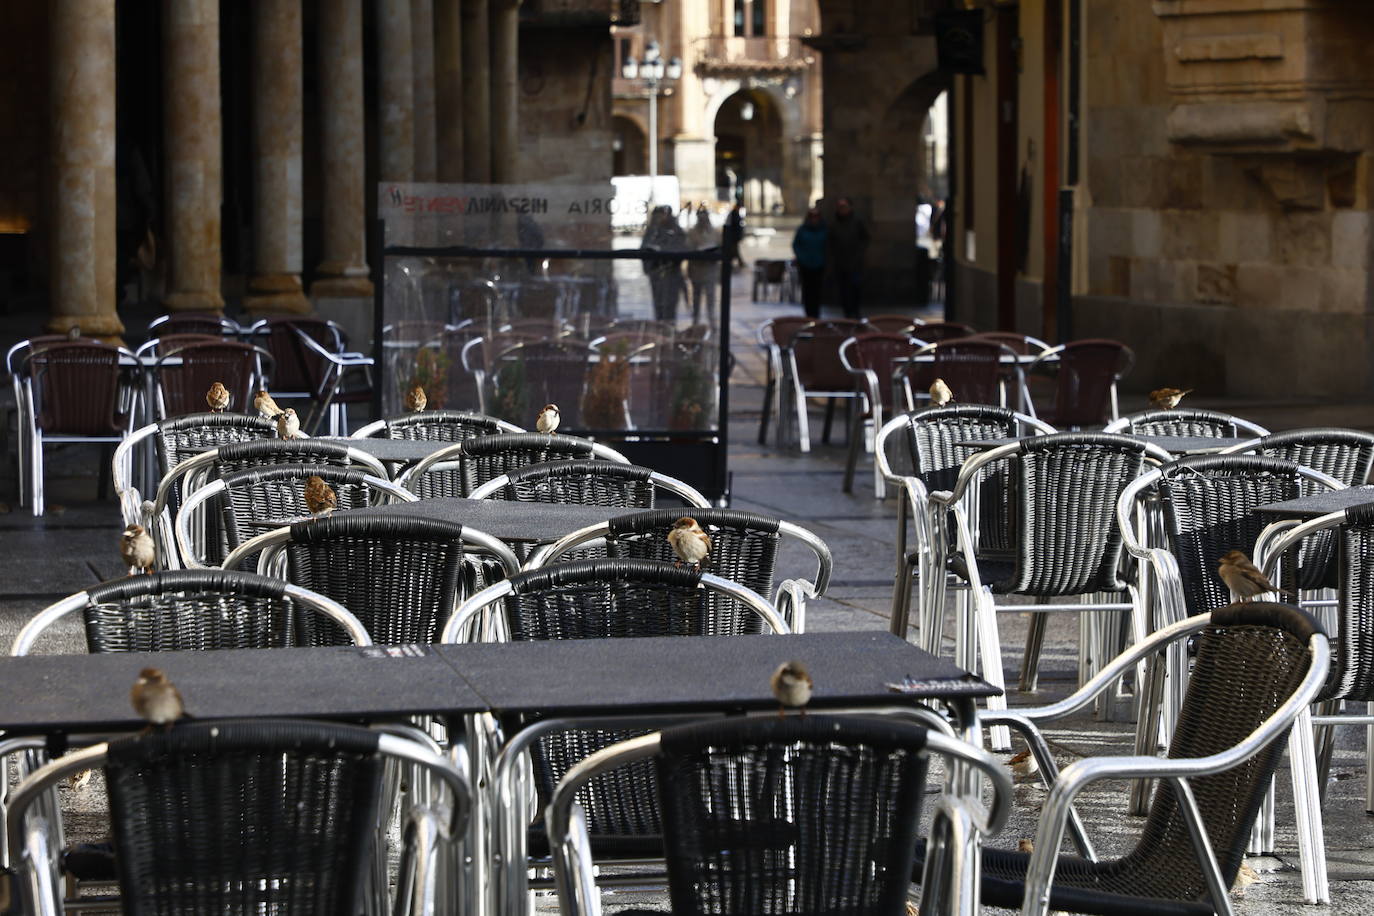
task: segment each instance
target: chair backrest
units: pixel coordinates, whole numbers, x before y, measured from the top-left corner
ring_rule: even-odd
[[[914,332],[916,336],[930,343],[938,342],[971,336],[978,333],[973,327],[962,323],[950,321],[927,321],[921,323],[918,329]]]
[[[1215,455],[1184,458],[1162,466],[1156,486],[1170,549],[1177,562],[1187,607],[1194,614],[1222,608],[1231,603],[1230,590],[1217,574],[1221,556],[1232,550],[1239,550],[1253,557],[1255,544],[1268,521],[1253,511],[1260,505],[1297,498],[1301,493],[1302,478],[1297,464],[1279,459],[1247,455]]]
[[[121,352],[120,348],[97,342],[64,342],[34,346],[26,366],[32,385],[36,426],[45,433],[79,436],[117,436],[126,428],[128,418],[121,410]]]
[[[206,394],[213,383],[219,381],[229,390],[231,398],[229,410],[243,412],[251,410],[254,393],[261,384],[259,372],[264,369],[263,351],[249,344],[223,340],[199,340],[162,351],[154,368],[160,396],[160,405],[166,417],[206,411]]]
[[[1348,508],[1339,537],[1339,609],[1331,675],[1321,699],[1347,699],[1357,702],[1374,702],[1374,505]]]
[[[1202,758],[1223,752],[1246,739],[1299,688],[1312,662],[1308,639],[1321,628],[1310,616],[1292,606],[1250,601],[1213,611],[1210,624],[1198,634],[1194,662],[1182,706],[1169,746],[1169,758]],[[1230,888],[1240,867],[1250,833],[1286,743],[1287,730],[1256,755],[1215,775],[1190,778],[1189,782],[1225,886]],[[1130,872],[1130,895],[1175,900],[1209,900],[1208,883],[1194,851],[1188,824],[1170,780],[1159,781],[1139,844],[1113,870]]]
[[[864,323],[874,331],[886,333],[895,333],[920,336],[919,332],[915,329],[924,323],[915,317],[895,314],[864,316]]]
[[[323,916],[361,912],[373,857],[384,767],[377,733],[354,726],[308,721],[230,721],[182,724],[170,730],[111,742],[105,768],[124,911],[130,913],[211,912],[316,914]]]
[[[462,596],[465,551],[462,524],[418,517],[357,516],[346,513],[336,516],[292,523],[285,547],[288,580],[339,602],[357,615],[376,644],[387,645],[435,642]]]
[[[811,318],[802,316],[784,316],[771,319],[765,322],[759,327],[758,334],[760,342],[766,345],[770,343],[781,348],[790,347],[797,333],[815,321]]]
[[[493,388],[488,404],[493,415],[514,423],[528,422],[547,402],[559,404],[564,428],[581,426],[581,404],[593,352],[588,343],[566,339],[526,340],[502,349],[492,361],[487,381]]]
[[[356,457],[345,443],[314,439],[285,440],[273,438],[234,442],[218,447],[215,468],[220,476],[238,471],[278,465],[307,463],[346,466],[355,463]],[[385,470],[374,464],[366,466],[370,472],[385,475]]]
[[[943,379],[952,391],[956,401],[967,404],[999,404],[1001,400],[1001,382],[1008,364],[1001,362],[1005,358],[1014,360],[1016,353],[998,342],[975,338],[956,338],[932,344],[917,356],[930,355],[933,359],[931,363],[916,362],[912,364],[913,375],[919,377],[913,382],[923,391],[937,378]]]
[[[1018,355],[1025,356],[1035,356],[1051,348],[1049,344],[1033,336],[1014,332],[979,332],[971,336],[975,339],[993,341],[1006,346]]]
[[[255,339],[271,354],[276,364],[272,379],[272,390],[279,392],[295,392],[320,393],[327,370],[327,359],[309,348],[299,337],[303,333],[317,342],[328,352],[338,353],[345,349],[345,343],[337,326],[327,320],[300,316],[281,316],[262,319],[251,329]]]
[[[1313,428],[1286,431],[1265,436],[1249,449],[1260,455],[1288,460],[1324,473],[1350,486],[1358,486],[1366,483],[1374,466],[1374,434],[1355,430],[1334,428]]]
[[[656,492],[655,473],[650,468],[597,460],[564,460],[527,466],[505,475],[506,484],[488,497],[512,501],[650,509],[654,507]]]
[[[791,348],[798,378],[806,391],[846,393],[854,389],[853,380],[840,359],[839,352],[841,345],[848,339],[866,331],[861,321],[841,319],[812,321],[793,337]]]
[[[418,440],[456,442],[483,436],[516,431],[511,424],[486,415],[456,410],[427,410],[391,417],[377,423],[377,431],[385,438],[396,440]],[[354,435],[359,436],[364,432],[361,428]]]
[[[166,419],[158,423],[156,439],[161,475],[166,473],[188,458],[229,443],[272,439],[276,437],[275,423],[262,417],[231,413],[195,413]]]
[[[1128,373],[1134,362],[1134,352],[1122,342],[1106,339],[1085,339],[1071,342],[1044,353],[1044,363],[1057,362],[1056,392],[1052,419],[1059,427],[1084,427],[1105,423],[1110,417],[1116,383]]]
[[[176,570],[113,580],[88,589],[83,612],[88,651],[95,653],[278,648],[295,646],[352,644],[353,640],[343,628],[292,599],[281,581],[252,573],[224,570]]]
[[[903,913],[910,881],[927,773],[925,730],[871,721],[809,716],[784,718],[737,718],[682,726],[663,731],[653,763],[659,789],[672,911],[686,915],[719,912],[862,916]],[[587,803],[596,804],[595,793],[586,791]]]
[[[566,459],[589,459],[593,457],[593,445],[589,440],[563,435],[547,435],[536,433],[507,433],[465,440],[460,459],[460,471],[463,491],[460,495],[468,495],[479,486],[495,478],[531,465]]]
[[[1108,425],[1105,431],[1142,435],[1228,438],[1244,434],[1264,434],[1262,428],[1226,413],[1202,409],[1176,409],[1152,410],[1126,416]]]
[[[195,312],[174,312],[159,317],[150,322],[148,326],[149,337],[164,337],[168,335],[193,334],[215,336],[235,335],[242,332],[242,328],[235,322],[218,314]]]
[[[1084,594],[1095,591],[1116,592],[1126,587],[1119,570],[1123,539],[1116,523],[1116,505],[1123,489],[1142,472],[1147,445],[1122,436],[1098,433],[1059,433],[1021,440],[1013,460],[1008,484],[1012,489],[1016,535],[1013,547],[1014,567],[1006,579],[990,584],[994,591],[1046,597]]]
[[[848,339],[841,344],[840,359],[851,372],[863,377],[870,371],[874,376],[867,389],[869,396],[874,396],[873,381],[876,381],[876,394],[884,407],[890,409],[893,402],[893,374],[902,367],[902,361],[909,359],[923,346],[922,342],[904,333],[865,332]]]

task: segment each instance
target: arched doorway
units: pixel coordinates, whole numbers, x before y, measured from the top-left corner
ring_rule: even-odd
[[[784,206],[783,189],[784,158],[782,114],[771,95],[758,89],[746,88],[734,93],[719,106],[714,123],[717,196],[723,200],[740,200],[749,211],[755,213],[782,212]]]
[[[647,174],[647,156],[646,133],[634,119],[621,115],[615,115],[612,120],[613,175],[618,176]]]

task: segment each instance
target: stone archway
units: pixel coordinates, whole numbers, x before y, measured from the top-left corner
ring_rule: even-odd
[[[613,161],[612,174],[616,176],[647,174],[647,130],[644,124],[635,116],[617,112],[612,119],[612,151]]]
[[[702,119],[702,145],[707,153],[696,165],[695,170],[702,173],[695,183],[714,189],[717,199],[728,200],[728,187],[723,192],[719,165],[721,158],[719,125],[723,114],[732,127],[738,127],[738,108],[746,99],[752,102],[756,114],[764,114],[770,119],[768,129],[777,161],[777,176],[771,183],[776,189],[758,193],[758,198],[749,209],[766,211],[775,208],[787,214],[800,214],[808,206],[812,191],[812,154],[810,138],[801,138],[803,114],[801,102],[795,92],[788,92],[786,80],[760,77],[730,78],[712,77],[705,82],[709,95]],[[679,158],[680,176],[684,162]]]

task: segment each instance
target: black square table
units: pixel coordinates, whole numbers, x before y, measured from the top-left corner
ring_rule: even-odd
[[[459,523],[489,534],[511,546],[519,554],[529,546],[553,542],[577,530],[605,522],[613,517],[643,510],[633,509],[497,500],[475,500],[458,497],[435,497],[412,502],[349,510],[349,514],[389,517],[419,517]]]
[[[1311,519],[1357,506],[1374,503],[1374,486],[1360,486],[1341,489],[1325,490],[1294,499],[1257,506],[1254,511],[1280,519]]]

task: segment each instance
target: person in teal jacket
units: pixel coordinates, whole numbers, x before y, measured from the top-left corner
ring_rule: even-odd
[[[802,298],[805,314],[811,318],[820,318],[821,296],[826,265],[828,229],[819,209],[813,207],[807,213],[805,220],[798,228],[794,236],[792,247],[799,270]]]

